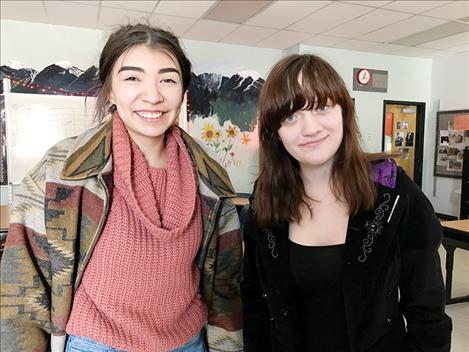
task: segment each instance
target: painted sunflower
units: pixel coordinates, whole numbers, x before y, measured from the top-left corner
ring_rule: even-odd
[[[213,124],[205,123],[203,128],[202,135],[202,139],[203,139],[208,142],[211,142],[214,138],[216,134]]]

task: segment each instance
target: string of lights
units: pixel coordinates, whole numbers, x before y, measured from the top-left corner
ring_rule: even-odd
[[[12,84],[19,85],[25,88],[33,90],[33,89],[41,93],[48,94],[60,95],[71,96],[86,96],[86,93],[78,93],[68,92],[62,88],[55,89],[50,86],[42,86],[34,83],[30,83],[26,81],[22,80],[13,79],[11,76],[5,75],[4,78],[8,78],[11,82]]]
[[[37,91],[41,93],[48,94],[60,95],[71,96],[86,96],[86,93],[74,93],[65,91],[64,88],[54,89],[50,86],[42,86],[37,84],[26,82],[28,81],[13,79],[11,76],[5,75],[4,78],[8,78],[12,84],[19,85],[25,88]],[[190,101],[188,95],[188,94],[186,94],[187,121],[190,121],[191,111]]]

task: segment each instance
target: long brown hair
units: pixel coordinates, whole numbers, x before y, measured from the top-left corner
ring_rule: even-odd
[[[343,123],[343,138],[340,146],[335,155],[331,172],[331,185],[336,197],[344,199],[348,205],[350,214],[354,214],[363,209],[370,209],[373,205],[376,195],[371,172],[370,156],[364,152],[360,145],[360,136],[355,114],[354,104],[341,77],[329,63],[317,56],[309,54],[296,54],[284,58],[272,68],[260,92],[258,104],[260,150],[260,173],[254,192],[254,203],[258,225],[269,226],[283,221],[297,222],[301,220],[300,205],[310,199],[306,194],[301,176],[299,163],[286,151],[278,136],[278,131],[283,120],[294,112],[304,109],[312,109],[314,105],[325,106],[328,100],[341,106]],[[299,83],[300,73],[302,78]]]
[[[153,48],[161,49],[172,55],[177,61],[181,72],[183,92],[187,91],[191,78],[191,63],[185,54],[176,36],[170,32],[157,27],[153,27],[147,24],[137,24],[133,25],[127,25],[119,27],[116,31],[111,34],[104,47],[100,56],[99,65],[99,77],[101,84],[97,98],[94,117],[100,123],[107,114],[115,112],[115,106],[109,104],[108,100],[111,88],[111,83],[112,71],[115,63],[124,52],[134,46],[139,44],[143,44]]]

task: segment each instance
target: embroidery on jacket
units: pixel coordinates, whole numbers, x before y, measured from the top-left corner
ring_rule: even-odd
[[[270,251],[273,258],[276,259],[278,256],[278,254],[275,247],[276,245],[275,241],[275,237],[272,232],[271,230],[265,229],[263,230],[264,234],[266,234],[268,242],[268,248]]]
[[[385,213],[389,208],[388,202],[389,202],[391,197],[389,193],[385,193],[384,196],[385,200],[379,205],[375,211],[375,217],[370,221],[366,221],[365,226],[367,232],[367,236],[363,239],[362,244],[362,248],[363,254],[357,257],[358,261],[363,263],[367,260],[368,254],[372,252],[372,246],[376,238],[381,234],[383,227],[382,219],[383,219]]]

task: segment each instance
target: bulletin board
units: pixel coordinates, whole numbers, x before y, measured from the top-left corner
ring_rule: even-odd
[[[458,178],[462,178],[463,154],[464,147],[469,147],[469,110],[456,110],[454,111],[441,111],[437,113],[436,136],[436,142],[434,168],[434,176]]]
[[[3,120],[6,125],[6,146],[5,150],[6,156],[7,175],[9,184],[16,184],[20,183],[25,174],[37,164],[48,149],[61,140],[70,137],[75,136],[93,126],[93,115],[95,103],[95,98],[91,97],[87,98],[85,103],[85,97],[16,93],[5,93],[4,97],[5,107]]]

